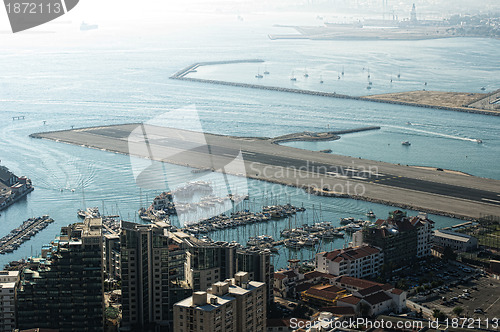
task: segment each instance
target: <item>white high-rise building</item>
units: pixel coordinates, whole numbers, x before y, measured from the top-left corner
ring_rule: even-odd
[[[237,272],[234,279],[228,279],[223,282],[216,282],[206,291],[195,292],[192,296],[179,302],[174,305],[174,331],[179,332],[210,332],[214,331],[227,332],[260,332],[266,330],[266,291],[265,284],[261,282],[249,281],[248,272]]]
[[[15,290],[19,281],[19,271],[0,271],[0,332],[4,332],[11,331],[15,328]]]

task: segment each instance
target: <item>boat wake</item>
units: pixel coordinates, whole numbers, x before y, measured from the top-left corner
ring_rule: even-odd
[[[474,138],[461,137],[459,136],[447,134],[436,132],[428,131],[426,130],[409,127],[387,125],[383,127],[389,127],[399,129],[406,131],[410,131],[417,132],[434,136],[437,136],[452,139],[459,140],[463,141],[478,142],[478,139]],[[412,123],[412,126],[417,125]]]

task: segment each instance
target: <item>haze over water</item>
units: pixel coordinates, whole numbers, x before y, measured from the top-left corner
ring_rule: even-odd
[[[247,136],[276,136],[292,132],[350,128],[372,125],[381,126],[381,130],[347,135],[335,142],[293,143],[288,145],[315,150],[331,148],[334,153],[401,164],[439,167],[458,170],[479,176],[500,179],[500,158],[499,117],[283,93],[169,80],[171,74],[193,62],[253,58],[264,59],[271,74],[260,83],[290,87],[289,75],[294,71],[298,81],[294,87],[357,95],[424,89],[445,91],[478,92],[483,85],[489,91],[498,88],[500,73],[500,40],[466,38],[417,41],[387,41],[381,42],[349,41],[269,40],[266,34],[290,32],[272,27],[273,23],[285,23],[282,17],[269,14],[249,16],[242,22],[237,21],[236,15],[214,15],[202,21],[193,16],[186,22],[151,24],[158,29],[111,24],[94,31],[80,32],[76,20],[65,31],[53,33],[0,34],[0,64],[0,155],[1,163],[18,175],[26,175],[33,180],[35,191],[25,200],[0,213],[0,236],[5,235],[29,217],[49,214],[56,221],[11,254],[0,256],[0,265],[39,252],[42,244],[49,242],[63,225],[77,221],[76,210],[84,206],[103,206],[106,214],[120,214],[126,220],[136,220],[137,208],[148,205],[158,192],[142,190],[135,184],[128,156],[47,141],[30,139],[28,135],[35,132],[134,122],[144,122],[170,110],[193,105],[199,110],[204,131],[212,133]],[[337,224],[340,217],[362,218],[370,208],[382,219],[394,208],[353,200],[309,197],[300,191],[291,188],[285,196],[282,186],[267,187],[261,182],[250,180],[251,209],[259,210],[261,204],[290,203],[308,207],[308,214],[293,223],[313,222],[313,204],[319,219],[320,204],[322,219]],[[219,79],[256,83],[255,75],[262,65],[240,65],[228,70],[221,66],[198,74]],[[244,244],[249,236],[266,232],[276,237],[280,230],[289,226],[285,220],[274,225],[248,226],[240,232],[214,234],[214,239],[237,240]],[[290,17],[288,24],[319,24],[313,14]],[[460,222],[449,218],[433,216],[438,228]],[[173,173],[188,178],[193,176],[182,167],[169,166]],[[278,267],[284,266],[289,251],[283,249],[275,262]],[[368,93],[364,68],[369,68],[374,87]],[[183,119],[173,119],[172,126],[183,128]],[[390,74],[396,76],[399,71],[402,77],[390,84]],[[345,241],[339,240],[326,248],[341,247]],[[24,115],[25,121],[12,121],[11,116]],[[400,146],[403,140],[411,141],[411,148]],[[306,67],[310,76],[306,81],[301,75]],[[344,79],[336,79],[343,66],[345,71]],[[57,29],[57,25],[48,25],[43,31]],[[318,83],[318,75],[323,75],[324,85]],[[472,141],[477,138],[483,139],[483,145]]]

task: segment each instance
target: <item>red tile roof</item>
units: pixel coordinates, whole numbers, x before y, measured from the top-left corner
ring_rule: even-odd
[[[398,295],[401,295],[404,291],[400,289],[395,288],[391,290],[391,293]]]
[[[335,283],[336,282],[359,289],[364,289],[372,286],[377,285],[381,287],[383,286],[383,284],[363,279],[356,278],[348,276],[340,276],[335,279]]]
[[[301,284],[300,284],[295,287],[295,291],[299,293],[307,290],[313,286],[312,284],[308,283],[303,283]]]
[[[349,304],[357,305],[361,300],[361,299],[352,295],[346,297],[344,297],[338,300],[338,302],[343,302]]]
[[[382,287],[383,290],[388,291],[394,288],[394,286],[390,284],[386,283],[388,284],[384,284]]]
[[[282,280],[286,278],[286,275],[285,275],[281,273],[275,272],[274,274],[274,278],[277,279]]]
[[[364,298],[364,300],[368,302],[369,304],[373,305],[385,302],[391,300],[391,297],[390,297],[382,291],[379,292],[371,295],[370,295]]]
[[[320,309],[321,312],[329,312],[337,316],[354,316],[355,314],[354,308],[347,306],[330,306],[321,308]]]
[[[298,276],[294,271],[288,270],[290,271],[281,272],[285,275],[290,279],[294,278]]]
[[[367,296],[378,292],[382,290],[381,286],[377,285],[373,285],[373,286],[359,290],[358,292],[362,297],[366,297]]]
[[[324,253],[323,256],[327,259],[335,262],[339,262],[345,260],[355,260],[375,254],[380,253],[380,250],[375,247],[366,245],[364,246],[344,249],[340,249],[333,251]]]
[[[304,279],[307,280],[313,279],[315,278],[322,277],[326,274],[318,271],[311,271],[304,274]]]

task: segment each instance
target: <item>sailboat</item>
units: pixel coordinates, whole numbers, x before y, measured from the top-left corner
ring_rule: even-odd
[[[342,69],[341,75],[344,76],[344,65]]]
[[[297,80],[294,74],[294,73],[293,71],[290,79],[292,81],[296,81]]]
[[[309,75],[306,68],[305,69],[304,77],[306,78],[310,76]]]
[[[368,79],[370,79],[370,76],[371,78],[369,67],[368,70],[368,77],[367,75]]]
[[[323,84],[324,82],[322,76],[320,76],[320,83]]]
[[[263,75],[260,74],[260,70],[259,68],[258,73],[255,77],[261,79],[259,78],[263,78]]]
[[[267,69],[267,65],[265,68],[264,75],[269,75],[270,73]]]

